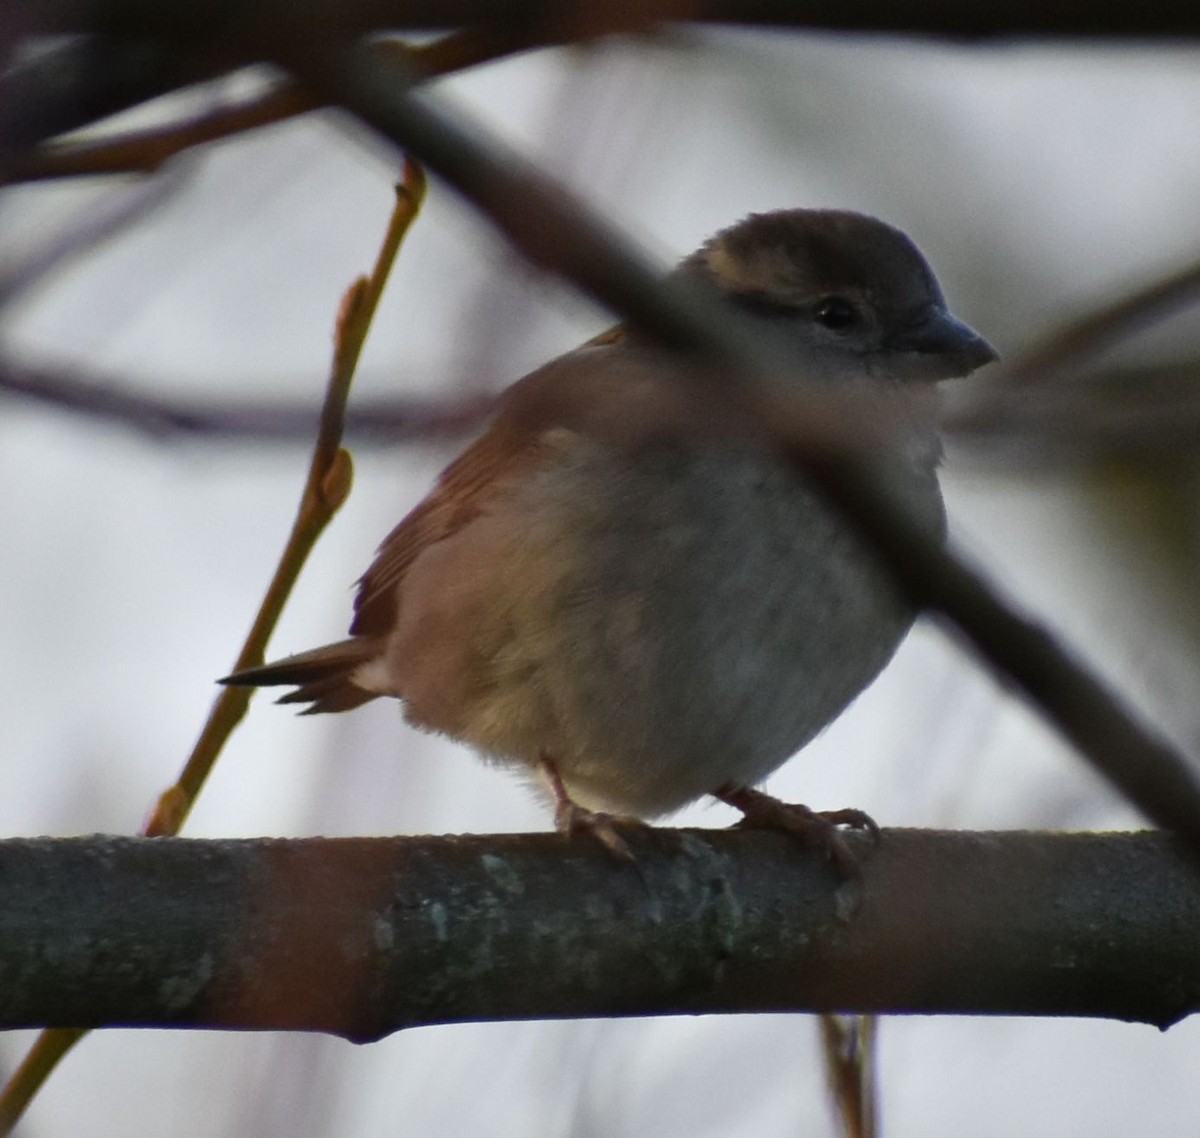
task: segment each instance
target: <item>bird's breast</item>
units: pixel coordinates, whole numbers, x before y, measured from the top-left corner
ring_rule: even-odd
[[[514,489],[498,517],[511,541],[500,604],[489,604],[486,629],[476,628],[477,644],[487,658],[473,742],[502,756],[534,761],[541,750],[555,756],[574,793],[587,803],[647,815],[664,813],[729,781],[754,782],[779,765],[836,716],[884,666],[912,619],[884,568],[855,532],[799,474],[769,451],[745,445],[696,452],[682,447],[649,447],[630,457],[581,440],[556,463]],[[905,467],[906,491],[938,530],[943,516],[932,468]]]

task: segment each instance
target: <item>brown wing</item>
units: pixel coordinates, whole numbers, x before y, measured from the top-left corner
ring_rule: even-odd
[[[622,338],[614,329],[579,349],[548,364],[517,382],[505,392],[497,416],[490,428],[455,459],[442,473],[435,488],[397,525],[380,546],[375,560],[359,582],[351,636],[370,636],[387,632],[394,622],[399,584],[420,554],[431,545],[450,537],[480,514],[513,476],[547,460],[554,450],[544,445],[545,433],[556,426],[569,426],[575,415],[572,396],[578,385],[577,374],[588,375],[598,360],[605,359]]]
[[[349,710],[377,697],[381,692],[361,686],[355,674],[379,653],[381,642],[396,623],[400,581],[423,551],[457,532],[479,514],[512,474],[537,461],[544,449],[539,444],[541,432],[522,422],[521,416],[512,414],[510,388],[496,422],[445,469],[433,491],[414,508],[384,540],[371,567],[360,580],[350,638],[223,678],[220,683],[248,686],[296,685],[297,689],[277,702],[310,704],[302,714]]]
[[[537,438],[517,429],[516,425],[501,417],[444,470],[435,488],[393,530],[380,546],[375,560],[359,582],[359,590],[355,602],[355,617],[349,631],[355,636],[368,636],[388,631],[393,622],[397,597],[396,587],[421,552],[433,544],[447,538],[478,516],[495,490],[535,455]]]

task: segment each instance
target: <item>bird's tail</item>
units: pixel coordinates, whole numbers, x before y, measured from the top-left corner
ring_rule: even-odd
[[[376,653],[377,647],[369,638],[357,637],[287,657],[276,662],[243,670],[218,680],[222,684],[240,686],[296,685],[296,690],[281,697],[277,703],[309,703],[301,714],[347,711],[378,697],[378,692],[365,690],[354,682],[355,672]]]

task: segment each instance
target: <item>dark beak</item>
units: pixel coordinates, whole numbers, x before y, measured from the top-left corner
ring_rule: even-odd
[[[894,337],[888,346],[889,350],[904,354],[906,365],[905,370],[911,378],[935,380],[962,377],[989,363],[997,361],[1000,355],[983,337],[943,308],[932,308],[925,319]]]

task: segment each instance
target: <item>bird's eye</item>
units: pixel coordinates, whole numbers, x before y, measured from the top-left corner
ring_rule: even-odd
[[[833,296],[825,298],[818,302],[816,309],[816,318],[824,326],[834,331],[845,331],[857,324],[860,319],[859,310],[852,302],[842,297]]]

